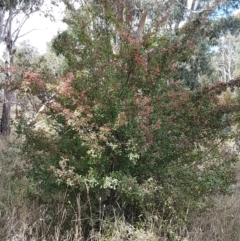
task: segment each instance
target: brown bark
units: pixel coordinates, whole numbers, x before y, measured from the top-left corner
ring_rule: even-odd
[[[11,128],[10,127],[10,121],[11,103],[11,92],[9,90],[5,89],[4,90],[4,100],[2,113],[1,126],[1,134],[5,136],[10,135]]]

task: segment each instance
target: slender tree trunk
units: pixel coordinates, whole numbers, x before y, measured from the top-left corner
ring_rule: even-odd
[[[5,62],[5,67],[6,83],[4,89],[4,95],[3,108],[1,122],[1,127],[0,131],[2,135],[6,136],[10,135],[10,118],[12,95],[10,85],[11,87],[12,77],[13,57],[13,50],[12,31],[12,11],[10,8],[9,14],[9,18],[7,35],[5,39],[7,53],[8,57],[8,61]]]
[[[1,134],[5,136],[10,135],[10,121],[11,103],[11,94],[8,88],[4,89],[4,99],[2,115],[1,124]]]

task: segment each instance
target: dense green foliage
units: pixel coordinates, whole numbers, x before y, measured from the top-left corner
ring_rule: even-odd
[[[71,205],[75,205],[75,194],[80,193],[87,236],[90,229],[99,227],[99,221],[107,217],[113,217],[115,208],[135,225],[144,225],[152,213],[160,214],[166,222],[166,231],[169,223],[178,225],[185,220],[187,209],[201,205],[204,197],[213,193],[225,192],[234,178],[231,165],[236,159],[235,155],[227,150],[224,144],[233,136],[227,130],[230,124],[234,124],[234,113],[239,111],[240,107],[237,101],[230,103],[221,102],[220,94],[230,86],[239,86],[239,79],[224,83],[219,83],[198,88],[190,84],[191,91],[182,80],[190,74],[194,84],[198,75],[207,73],[197,72],[198,67],[190,69],[186,75],[183,70],[183,66],[188,68],[190,60],[193,67],[197,56],[201,57],[200,65],[206,61],[206,55],[200,56],[206,49],[199,36],[203,24],[197,19],[186,23],[183,27],[176,30],[175,35],[153,31],[145,34],[142,42],[135,38],[133,33],[135,17],[127,8],[125,21],[119,21],[111,1],[100,1],[95,4],[91,3],[83,5],[77,9],[69,7],[65,21],[69,26],[68,30],[58,35],[53,42],[53,48],[56,53],[64,56],[67,66],[64,75],[52,81],[43,81],[40,74],[27,73],[21,89],[34,94],[37,92],[54,94],[54,98],[47,102],[48,110],[45,115],[50,116],[42,129],[23,126],[22,130],[26,138],[24,146],[25,157],[32,166],[28,174],[34,183],[40,184],[38,188],[45,191],[45,198],[68,188],[68,200]],[[120,42],[118,54],[113,53],[111,41],[118,38]]]

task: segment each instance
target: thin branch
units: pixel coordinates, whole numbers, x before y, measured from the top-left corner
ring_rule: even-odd
[[[12,16],[12,20],[13,19],[23,10],[19,9],[16,9],[13,14]]]
[[[16,33],[15,39],[14,37],[13,43],[15,43],[19,37],[20,32],[26,21],[29,19],[30,15],[38,11],[36,10],[30,10],[29,12],[25,13],[25,15],[22,20],[18,27],[16,29],[13,33],[12,35],[13,37]],[[21,37],[24,36],[23,34]]]
[[[56,94],[57,93],[53,93],[49,99],[41,106],[33,118],[30,119],[27,123],[28,126],[30,126],[36,119],[44,110],[46,108],[47,104],[49,104],[55,96]]]
[[[12,21],[12,16],[10,16],[10,13],[9,15],[4,26],[4,28],[2,36],[3,40],[2,38],[3,41],[5,37],[6,36],[9,23]]]
[[[21,23],[19,25],[17,29],[13,32],[12,37],[16,32],[16,35],[13,41],[14,44],[18,38],[20,32],[26,21],[28,20],[29,16],[30,15],[26,15],[23,19]]]
[[[32,125],[35,127],[39,125],[48,119],[52,117],[52,115],[47,116],[45,119],[44,119]]]
[[[38,29],[33,29],[21,35],[18,35],[18,39],[25,36],[26,35],[33,31],[40,30]]]
[[[3,26],[4,18],[5,14],[2,8],[0,10],[0,44],[2,42],[3,38]]]

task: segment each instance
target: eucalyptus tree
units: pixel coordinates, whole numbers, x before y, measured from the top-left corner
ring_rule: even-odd
[[[229,82],[234,76],[234,72],[235,70],[237,57],[236,46],[237,41],[234,40],[234,36],[232,36],[229,34],[225,36],[222,36],[218,42],[216,54],[215,53],[212,60],[215,71],[219,74],[218,75],[219,80],[225,82]]]
[[[214,71],[214,67],[211,63],[211,47],[217,44],[221,36],[228,30],[237,31],[240,22],[239,18],[230,17],[230,13],[240,6],[239,1],[223,0],[209,0],[201,1],[195,0],[191,1],[183,0],[172,0],[156,1],[136,0],[132,1],[126,0],[110,1],[105,1],[108,9],[102,8],[102,1],[96,1],[92,0],[88,4],[93,6],[96,18],[89,19],[86,11],[86,20],[91,21],[91,28],[88,29],[91,33],[92,40],[103,35],[103,31],[108,31],[108,41],[107,39],[109,53],[108,58],[112,53],[117,55],[123,50],[124,46],[121,46],[121,41],[120,32],[128,30],[132,36],[135,34],[135,38],[141,38],[145,47],[146,54],[154,54],[158,52],[159,44],[163,45],[167,43],[164,38],[170,43],[177,41],[181,42],[188,38],[192,38],[192,42],[196,47],[194,54],[188,59],[183,59],[175,63],[172,67],[178,70],[178,74],[173,77],[169,77],[169,82],[173,82],[179,80],[183,80],[184,84],[192,89],[199,87],[203,78],[210,78]],[[66,4],[71,11],[71,15],[79,13],[77,8],[85,3],[81,1],[72,1],[64,0]],[[74,58],[68,58],[68,61],[78,63]],[[138,25],[141,36],[136,31]],[[64,38],[65,33],[58,37]],[[112,24],[113,18],[116,24]]]
[[[17,40],[21,37],[20,33],[22,28],[25,23],[34,12],[39,11],[42,4],[43,0],[6,0],[0,2],[0,43],[4,43],[6,47],[6,51],[5,70],[5,81],[2,85],[3,90],[4,94],[3,103],[3,107],[0,130],[1,134],[5,136],[10,134],[10,117],[12,96],[12,92],[11,87],[13,79],[13,70],[14,62],[13,64],[14,47]]]
[[[184,81],[185,85],[193,89],[200,86],[204,79],[211,79],[215,76],[216,65],[212,63],[211,59],[213,50],[212,52],[213,47],[218,45],[220,46],[227,33],[235,33],[239,30],[240,18],[232,15],[233,11],[239,9],[240,5],[240,1],[212,1],[192,1],[191,10],[189,9],[184,13],[188,16],[187,23],[191,18],[191,21],[195,21],[198,25],[198,30],[195,34],[195,43],[197,47],[194,54],[189,60],[184,63],[179,63],[178,68],[180,71],[180,79]],[[228,66],[232,60],[229,54]],[[232,76],[228,75],[228,79],[232,79]],[[215,79],[215,81],[222,81],[220,77],[218,80]],[[219,65],[217,68],[219,69]]]
[[[199,87],[201,82],[202,76],[206,76],[210,77],[214,71],[214,67],[211,63],[211,47],[216,44],[227,31],[236,32],[240,23],[240,19],[236,17],[231,17],[232,12],[240,7],[240,1],[222,0],[206,0],[202,1],[194,0],[190,1],[184,0],[175,0],[153,1],[138,0],[132,1],[124,0],[126,1],[111,1],[111,8],[117,17],[119,23],[124,24],[124,21],[128,23],[128,28],[132,28],[132,34],[136,29],[136,25],[141,23],[140,19],[145,15],[146,20],[143,25],[142,34],[143,40],[145,41],[146,51],[153,53],[157,52],[157,43],[165,36],[171,44],[176,41],[182,42],[184,37],[187,35],[195,40],[191,43],[197,46],[194,54],[191,58],[180,61],[172,67],[179,69],[179,75],[176,75],[174,79],[170,78],[170,82],[175,81],[180,79],[184,81],[185,85],[193,89]],[[118,31],[114,31],[115,35],[111,42],[114,52],[118,53],[120,48],[120,41]],[[191,36],[191,28],[195,30],[193,36]],[[98,7],[99,1],[93,1]],[[154,39],[154,41],[149,42],[149,39]]]

